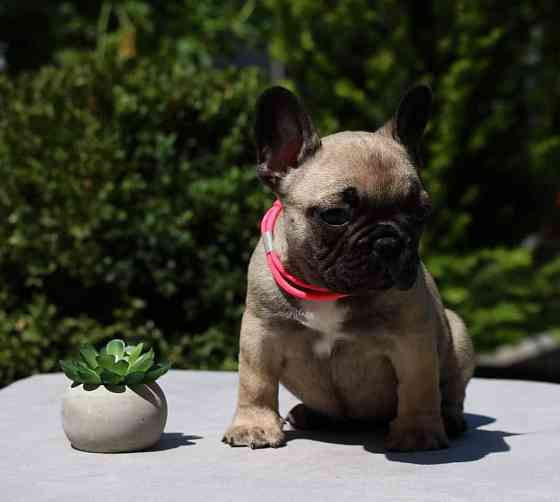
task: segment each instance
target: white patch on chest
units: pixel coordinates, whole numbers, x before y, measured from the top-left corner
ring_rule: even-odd
[[[341,340],[347,337],[341,330],[341,326],[346,314],[346,309],[336,305],[336,302],[324,302],[302,301],[302,308],[298,313],[298,320],[307,327],[319,333],[320,335],[313,345],[313,351],[319,357],[329,357],[332,353],[334,345],[337,340]]]

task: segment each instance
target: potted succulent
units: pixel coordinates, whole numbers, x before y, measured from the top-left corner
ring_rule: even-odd
[[[163,391],[155,381],[169,369],[170,363],[155,363],[153,349],[143,353],[143,343],[133,346],[126,346],[122,340],[110,340],[99,352],[91,345],[81,346],[79,359],[60,361],[60,365],[65,374],[73,383],[63,399],[62,414],[64,431],[73,447],[83,451],[108,453],[135,451],[148,448],[157,443],[164,429],[167,417],[167,403]]]

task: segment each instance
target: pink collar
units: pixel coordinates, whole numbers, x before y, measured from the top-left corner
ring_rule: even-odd
[[[264,216],[261,222],[261,232],[265,249],[268,266],[277,284],[281,288],[287,293],[297,298],[312,301],[333,301],[348,296],[347,294],[338,293],[332,292],[325,288],[320,287],[307,284],[289,273],[283,266],[278,256],[273,249],[273,231],[278,217],[283,208],[281,202],[277,199]]]

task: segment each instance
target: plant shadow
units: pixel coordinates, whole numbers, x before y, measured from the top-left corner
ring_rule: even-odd
[[[468,426],[467,432],[460,439],[452,440],[449,449],[419,452],[389,452],[384,449],[384,440],[387,431],[386,427],[378,427],[372,430],[367,430],[362,426],[357,429],[345,430],[341,427],[311,431],[291,430],[287,431],[287,441],[300,440],[304,439],[334,444],[362,445],[365,450],[372,453],[384,454],[389,461],[427,465],[442,464],[477,461],[492,453],[510,451],[510,446],[506,443],[505,438],[519,434],[496,430],[489,430],[479,429],[483,426],[493,423],[497,420],[488,416],[466,413],[465,416]]]
[[[158,443],[148,450],[146,451],[163,451],[178,448],[184,446],[190,446],[196,444],[195,440],[202,439],[202,436],[192,435],[186,435],[180,432],[170,432],[166,433],[163,433]]]

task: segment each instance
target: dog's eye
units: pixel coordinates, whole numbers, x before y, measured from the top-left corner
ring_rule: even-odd
[[[340,226],[345,224],[349,222],[352,217],[352,213],[351,209],[347,208],[330,208],[332,209],[327,209],[320,212],[320,217],[323,221],[329,225],[334,226]]]

